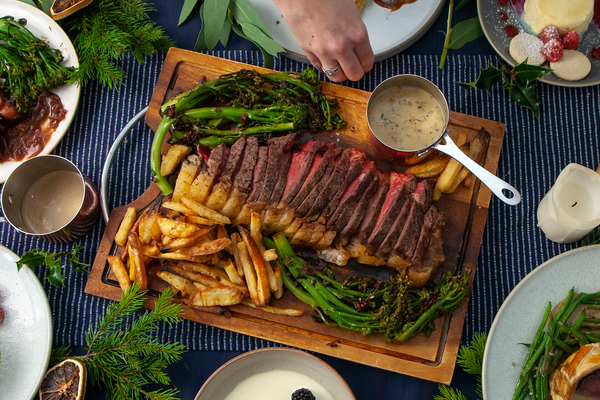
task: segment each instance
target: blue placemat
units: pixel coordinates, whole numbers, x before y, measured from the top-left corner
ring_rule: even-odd
[[[438,70],[439,56],[399,55],[378,63],[360,82],[345,82],[347,86],[369,91],[387,77],[401,73],[414,73],[425,77],[436,83],[444,93],[452,110],[505,123],[507,130],[497,174],[518,188],[523,196],[523,203],[514,208],[492,199],[465,326],[464,342],[476,332],[488,330],[495,314],[508,293],[525,275],[542,262],[575,246],[556,244],[548,241],[537,227],[535,214],[538,203],[567,163],[576,162],[594,169],[598,165],[600,146],[597,127],[600,120],[600,88],[562,88],[539,84],[537,93],[543,102],[539,120],[529,111],[516,106],[498,86],[490,94],[473,90],[469,95],[453,82],[475,80],[479,69],[496,56],[451,55],[444,70]],[[78,111],[70,130],[54,152],[71,160],[98,185],[106,155],[115,137],[128,120],[148,104],[165,55],[157,54],[141,65],[133,59],[126,59],[119,63],[127,73],[126,86],[112,91],[93,83],[83,89]],[[85,332],[110,301],[85,294],[84,289],[88,274],[73,273],[67,268],[68,279],[64,288],[55,288],[43,281],[53,313],[54,345],[83,345]],[[154,133],[141,122],[122,145],[114,161],[108,193],[112,208],[135,200],[151,182],[147,156]],[[171,327],[161,326],[157,333],[160,339],[183,342],[190,350],[229,350],[244,351],[277,344],[188,321]],[[4,223],[0,232],[0,242],[18,254],[38,247],[53,252],[67,250],[72,246],[53,245],[19,234]],[[86,246],[81,258],[86,262],[92,263],[105,225],[100,220],[88,235],[79,242]],[[221,51],[212,55],[256,65],[263,65],[260,53],[251,51]],[[307,65],[283,58],[274,65],[279,70],[303,70]],[[41,280],[46,270],[37,270]]]

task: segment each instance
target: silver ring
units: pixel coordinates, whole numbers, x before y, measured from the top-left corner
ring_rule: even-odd
[[[340,68],[340,67],[339,63],[335,68],[331,69],[329,69],[322,67],[322,70],[325,75],[329,76],[329,77],[334,75]]]

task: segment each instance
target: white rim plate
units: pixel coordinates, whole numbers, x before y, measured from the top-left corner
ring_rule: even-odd
[[[0,377],[1,399],[27,400],[37,397],[38,389],[46,372],[52,348],[52,317],[47,297],[36,275],[29,268],[24,267],[17,271],[16,262],[19,258],[7,248],[0,245],[0,305],[5,313],[5,319],[0,325]]]
[[[568,251],[549,260],[539,266],[524,278],[512,291],[502,305],[495,318],[489,333],[483,361],[483,395],[485,400],[511,400],[513,392],[528,349],[521,343],[531,343],[549,301],[554,306],[564,298],[573,286],[577,292],[591,293],[600,290],[600,269],[597,264],[600,257],[600,245],[594,245]]]
[[[439,14],[445,1],[441,0],[418,0],[413,3],[404,5],[399,9],[393,12],[376,4],[372,0],[368,0],[360,15],[366,26],[371,44],[375,57],[375,61],[379,61],[401,52],[421,37],[431,26]],[[271,0],[251,0],[273,38],[280,43],[286,51],[285,55],[293,59],[303,62],[308,62],[295,37],[290,30],[278,9]]]
[[[498,0],[477,0],[478,15],[484,32],[489,42],[498,54],[511,66],[515,65],[514,59],[510,56],[509,49],[510,41],[504,29],[508,25],[516,26],[520,33],[525,31],[510,5],[504,7],[500,6]],[[600,61],[591,59],[592,69],[589,75],[584,79],[577,81],[569,81],[559,78],[552,73],[550,73],[540,79],[542,82],[558,86],[571,87],[582,87],[600,84]],[[600,45],[600,35],[598,30],[592,21],[589,27],[582,36],[580,45],[578,50],[585,54],[589,54],[592,48]],[[500,20],[499,15],[500,11],[506,13],[508,18],[506,22]]]
[[[36,8],[22,2],[13,0],[0,0],[0,18],[9,15],[17,18],[24,18],[28,21],[26,26],[36,37],[40,38],[46,42],[53,48],[59,49],[65,59],[62,65],[78,67],[79,63],[74,47],[67,35],[58,24],[42,11]],[[52,91],[60,97],[64,108],[67,112],[64,120],[60,123],[47,144],[40,154],[49,154],[57,145],[65,134],[73,119],[78,105],[81,89],[78,85],[65,85]],[[10,174],[21,162],[8,162],[0,163],[0,183],[4,183]]]

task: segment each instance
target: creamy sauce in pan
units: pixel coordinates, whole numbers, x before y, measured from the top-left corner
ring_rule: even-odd
[[[431,94],[420,88],[412,86],[402,86],[400,87],[392,87],[385,90],[374,100],[370,108],[369,123],[373,132],[381,142],[394,149],[412,151],[422,149],[432,144],[442,135],[445,125],[444,114],[439,104]]]
[[[252,376],[239,383],[224,400],[248,400],[252,399],[269,400],[273,400],[290,399],[293,392],[301,388],[308,388],[318,400],[333,400],[332,396],[323,386],[313,379],[303,374],[289,370],[283,370],[279,369],[261,373]]]

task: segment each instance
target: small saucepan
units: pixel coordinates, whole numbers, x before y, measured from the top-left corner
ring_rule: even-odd
[[[430,81],[417,75],[406,74],[392,77],[379,84],[369,98],[367,105],[367,119],[369,126],[371,141],[381,156],[389,160],[402,160],[413,154],[423,157],[427,152],[433,149],[443,152],[459,162],[476,176],[500,199],[508,205],[518,205],[521,201],[521,195],[514,187],[494,175],[472,160],[459,149],[448,135],[449,109],[446,99],[437,86]],[[419,115],[407,113],[415,107],[419,107]]]

